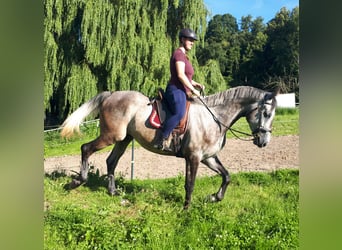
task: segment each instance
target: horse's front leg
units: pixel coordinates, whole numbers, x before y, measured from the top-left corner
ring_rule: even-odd
[[[230,177],[228,172],[224,167],[216,155],[213,157],[209,158],[202,161],[203,165],[204,164],[214,171],[220,174],[222,178],[222,182],[220,187],[217,193],[209,196],[209,200],[212,202],[216,202],[221,201],[224,197],[226,190],[230,182]]]
[[[188,159],[187,157],[186,160],[186,172],[185,189],[186,193],[185,198],[184,209],[188,209],[190,205],[191,201],[191,197],[194,187],[195,181],[199,163],[199,161],[198,157],[195,157],[193,156]]]

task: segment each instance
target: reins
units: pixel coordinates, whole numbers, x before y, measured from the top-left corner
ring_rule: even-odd
[[[221,132],[221,125],[225,127],[226,128],[231,131],[231,132],[236,138],[245,141],[249,141],[254,139],[244,139],[237,135],[235,134],[238,133],[249,136],[253,136],[253,135],[248,133],[237,130],[230,127],[221,122],[215,115],[204,101],[202,98],[203,97],[198,97],[198,98],[201,102],[206,108],[212,116],[215,122],[219,125],[220,130]],[[203,91],[200,92],[203,94]]]
[[[252,134],[246,133],[242,131],[237,130],[230,128],[228,128],[234,136],[238,139],[245,141],[250,141],[254,139],[246,139],[242,138],[235,134],[235,132],[245,135],[249,136],[253,136]]]

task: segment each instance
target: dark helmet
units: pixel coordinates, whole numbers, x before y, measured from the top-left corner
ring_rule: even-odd
[[[195,40],[198,40],[197,36],[193,30],[186,28],[184,29],[182,29],[179,34],[179,39],[183,38],[181,37],[187,38],[191,38]]]

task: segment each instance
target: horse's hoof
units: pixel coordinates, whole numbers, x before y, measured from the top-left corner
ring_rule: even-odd
[[[65,185],[64,184],[64,189],[69,190],[75,189],[76,188],[83,184],[84,182],[81,181],[76,179],[73,179],[71,182]]]
[[[190,202],[184,202],[183,210],[185,211],[189,209],[190,207]]]
[[[122,199],[120,202],[120,205],[123,206],[130,206],[131,205],[130,201],[126,199]]]
[[[212,195],[208,195],[205,200],[206,202],[215,203],[213,202],[218,202],[218,200],[215,194],[210,194]]]
[[[120,194],[121,193],[117,190],[108,190],[109,195],[112,196],[119,196]]]
[[[88,180],[88,176],[86,177],[82,176],[81,175],[80,180],[82,183],[86,183]]]

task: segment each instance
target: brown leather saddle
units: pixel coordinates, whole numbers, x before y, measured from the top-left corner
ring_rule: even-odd
[[[158,91],[158,96],[154,98],[149,102],[152,106],[152,111],[149,118],[149,121],[152,126],[153,127],[157,129],[162,127],[163,124],[169,111],[167,105],[163,100],[164,96],[164,92],[161,88]],[[172,135],[183,135],[186,130],[188,122],[188,117],[189,113],[188,113],[190,105],[191,102],[187,99],[186,104],[186,111],[183,118],[182,118],[180,122],[174,130],[173,129]]]
[[[164,92],[161,88],[158,91],[158,96],[154,98],[150,101],[149,105],[152,105],[152,111],[149,118],[149,122],[151,126],[157,129],[161,128],[166,118],[169,111],[168,109],[168,105],[164,99]],[[188,123],[189,109],[191,101],[187,98],[186,105],[186,111],[183,117],[178,125],[173,130],[171,134],[172,137],[170,147],[173,151],[177,157],[183,157],[181,150],[181,145],[182,139],[181,135],[185,133]]]

